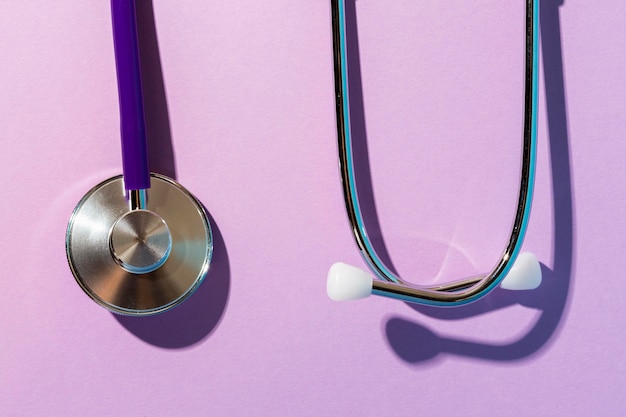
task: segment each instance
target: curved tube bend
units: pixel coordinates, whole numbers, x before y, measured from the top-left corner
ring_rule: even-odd
[[[367,234],[357,196],[352,149],[352,135],[350,123],[345,12],[345,0],[331,0],[337,128],[340,167],[344,200],[348,216],[355,240],[363,258],[377,278],[373,280],[371,293],[422,304],[449,306],[465,304],[480,298],[497,286],[511,269],[520,251],[530,215],[535,169],[537,133],[538,59],[539,23],[539,0],[526,0],[526,19],[524,117],[522,163],[518,202],[514,222],[506,248],[492,271],[485,275],[436,286],[420,286],[406,282],[390,271],[378,256]]]

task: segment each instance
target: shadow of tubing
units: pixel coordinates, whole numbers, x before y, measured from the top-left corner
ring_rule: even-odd
[[[112,315],[123,327],[145,342],[162,348],[173,349],[187,348],[204,340],[218,327],[226,309],[230,288],[230,267],[226,246],[218,225],[207,210],[213,234],[214,251],[207,275],[195,293],[190,296],[184,303],[169,311],[158,315],[145,317],[135,317]],[[143,89],[150,170],[177,179],[176,167],[158,43],[152,0],[136,1],[137,26]]]

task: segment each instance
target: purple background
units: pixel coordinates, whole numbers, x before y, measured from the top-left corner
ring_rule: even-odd
[[[205,203],[213,218],[216,235],[215,258],[206,281],[189,301],[168,314],[146,319],[116,317],[94,304],[76,284],[65,261],[64,236],[69,215],[80,197],[97,182],[120,173],[119,122],[109,6],[107,1],[30,1],[0,3],[0,163],[3,168],[1,218],[0,415],[292,415],[296,416],[619,415],[625,413],[626,338],[624,334],[626,221],[624,216],[626,161],[626,4],[622,1],[543,1],[537,187],[525,249],[535,252],[543,265],[544,283],[537,291],[520,293],[497,291],[478,303],[456,309],[422,308],[380,298],[348,303],[332,303],[325,294],[326,271],[337,260],[363,265],[351,237],[342,201],[337,165],[329,1],[141,1],[138,10],[152,169],[175,177]],[[368,223],[377,245],[398,272],[416,282],[443,281],[489,269],[500,254],[511,223],[517,182],[522,115],[523,1],[439,1],[348,1],[353,77],[353,121],[359,134],[357,170]]]

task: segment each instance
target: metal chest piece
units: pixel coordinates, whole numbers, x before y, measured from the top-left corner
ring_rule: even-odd
[[[122,176],[113,177],[97,185],[87,193],[75,208],[69,222],[66,237],[66,252],[72,272],[79,285],[94,301],[115,313],[138,316],[150,315],[166,311],[181,303],[196,290],[208,272],[213,246],[211,229],[207,214],[202,204],[177,182],[164,176],[152,173],[145,206],[140,209],[131,210],[124,186]]]

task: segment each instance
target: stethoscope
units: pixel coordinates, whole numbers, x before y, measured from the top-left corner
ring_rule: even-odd
[[[345,0],[331,0],[338,146],[341,178],[345,205],[353,235],[362,256],[372,273],[344,263],[334,263],[328,272],[327,291],[330,298],[337,301],[360,299],[373,294],[420,304],[440,306],[453,306],[465,304],[479,299],[499,285],[503,288],[513,290],[534,289],[541,284],[541,268],[535,254],[520,252],[530,213],[535,172],[537,132],[538,56],[539,0],[526,0],[526,18],[524,120],[521,172],[517,207],[513,226],[506,246],[499,260],[489,273],[440,285],[422,286],[407,282],[392,272],[379,257],[367,233],[357,193],[352,149],[353,145],[350,121],[346,33]]]
[[[111,0],[114,44],[120,111],[123,175],[110,178],[93,187],[78,203],[69,220],[66,237],[66,254],[74,277],[83,290],[95,301],[112,312],[134,316],[150,315],[166,311],[180,304],[196,290],[208,272],[213,246],[211,228],[205,208],[191,193],[171,178],[149,171],[147,146],[134,0]]]

